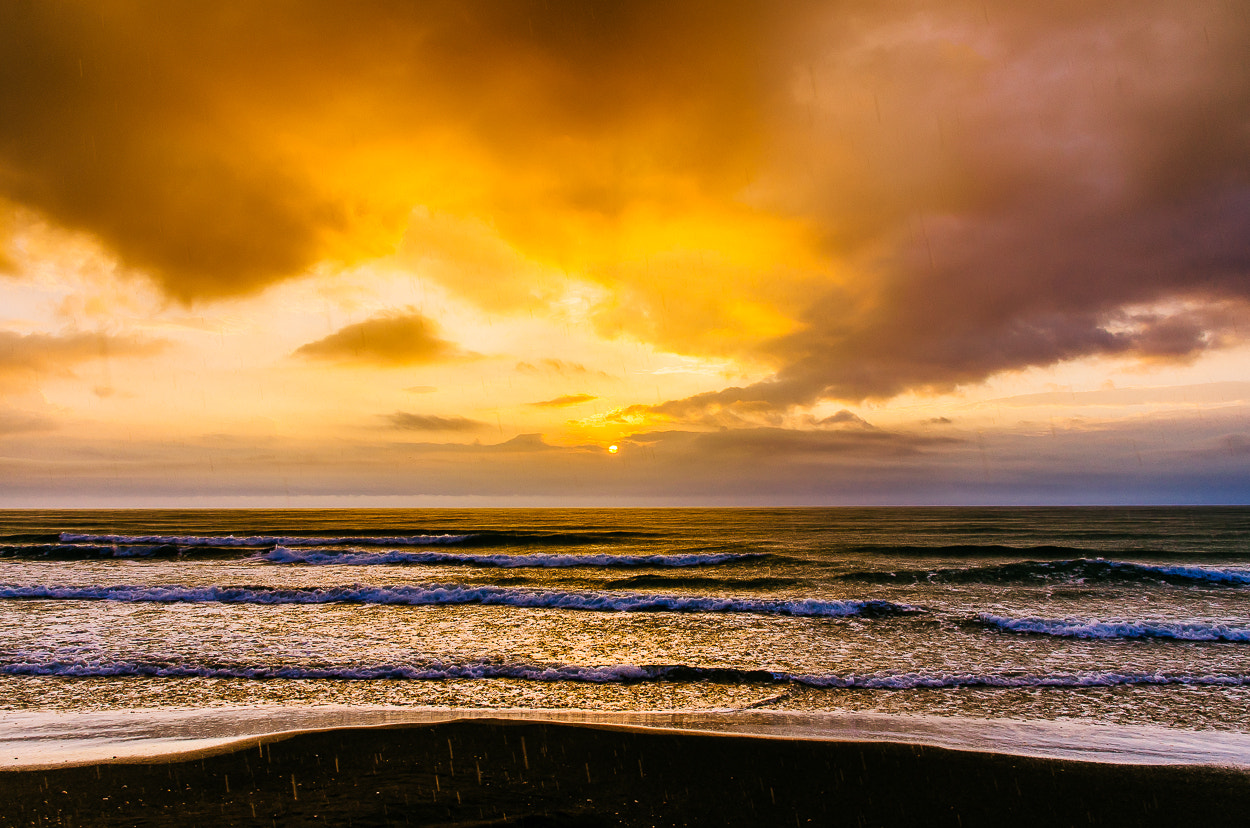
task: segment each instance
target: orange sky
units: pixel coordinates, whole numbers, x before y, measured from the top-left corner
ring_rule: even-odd
[[[848,503],[1051,502],[1247,502],[1250,453],[1250,19],[1232,2],[918,3],[914,2],[479,2],[240,3],[16,2],[0,8],[0,505]]]

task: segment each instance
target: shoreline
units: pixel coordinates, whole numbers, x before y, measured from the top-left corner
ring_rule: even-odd
[[[1024,757],[1135,765],[1184,764],[1250,769],[1250,733],[1094,723],[1077,720],[996,719],[883,713],[743,709],[645,710],[591,710],[572,708],[490,708],[375,706],[264,706],[252,707],[156,708],[82,712],[19,710],[0,715],[0,772],[44,769],[110,762],[169,761],[206,752],[228,752],[257,740],[323,730],[417,724],[429,725],[482,719],[569,724],[690,734],[723,734],[765,739],[903,744]]]
[[[482,718],[439,723],[336,728],[271,735],[178,757],[0,772],[1,824],[186,825],[212,821],[223,825],[400,824],[569,826],[858,824],[869,825],[1000,825],[1005,817],[1021,825],[1239,824],[1250,807],[1250,771],[1201,765],[1114,764],[1028,757],[883,741],[870,742],[774,738],[585,724]]]

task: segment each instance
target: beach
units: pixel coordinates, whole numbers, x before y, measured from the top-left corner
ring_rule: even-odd
[[[914,744],[787,739],[481,718],[435,724],[321,730],[250,739],[195,754],[0,772],[3,825],[435,825],[620,826],[675,825],[1205,825],[1241,825],[1250,806],[1250,776],[1245,770],[1196,765],[1144,765],[1084,762],[948,749]]]

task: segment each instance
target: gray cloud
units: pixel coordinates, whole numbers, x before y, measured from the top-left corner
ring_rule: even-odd
[[[805,430],[761,427],[733,429],[711,432],[689,432],[683,431],[657,432],[635,435],[628,440],[640,444],[668,446],[698,456],[701,463],[722,463],[728,460],[747,457],[779,464],[832,457],[859,457],[880,460],[918,455],[929,449],[947,447],[964,441],[954,437],[937,437],[888,432],[876,429],[836,430]]]
[[[790,116],[807,127],[785,131],[774,184],[795,215],[809,218],[825,237],[825,250],[853,276],[825,289],[801,314],[802,329],[760,347],[780,368],[768,381],[667,403],[656,411],[683,418],[750,402],[780,407],[828,399],[887,398],[908,390],[946,391],[1005,371],[1093,356],[1122,357],[1149,362],[1190,360],[1207,351],[1245,341],[1250,325],[1250,79],[1243,60],[1250,43],[1250,20],[1224,3],[1109,2],[1081,4],[935,4],[883,3],[844,14],[831,10],[826,25],[812,27],[812,64],[796,73],[799,104]]]
[[[419,431],[453,431],[457,432],[474,431],[484,428],[486,424],[482,422],[459,416],[448,417],[433,415],[423,415],[406,412],[396,412],[384,417],[392,428]]]
[[[823,418],[813,420],[814,425],[827,427],[836,426],[849,426],[867,429],[874,429],[874,426],[859,416],[846,409],[841,409],[833,414]]]

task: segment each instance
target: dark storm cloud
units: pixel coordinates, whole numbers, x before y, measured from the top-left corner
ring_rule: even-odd
[[[1128,356],[1143,360],[1178,360],[1243,339],[1250,327],[1250,191],[1201,199],[1201,203],[1152,207],[1127,217],[1120,211],[1094,212],[1071,205],[1072,215],[1039,215],[1031,208],[1016,218],[992,218],[929,230],[929,250],[899,262],[874,307],[849,316],[840,296],[831,296],[811,308],[809,328],[773,346],[786,363],[773,381],[755,389],[762,399],[801,403],[827,396],[850,399],[885,397],[910,389],[948,390],[959,384],[976,382],[999,371],[1095,355]]]
[[[1122,357],[1145,362],[1184,361],[1246,339],[1250,328],[1250,19],[1228,3],[1108,3],[1018,4],[881,4],[844,15],[830,9],[825,25],[812,28],[828,49],[796,76],[809,128],[781,130],[791,174],[776,173],[777,199],[817,223],[830,255],[851,273],[800,312],[801,329],[760,348],[781,367],[765,382],[665,403],[654,410],[677,418],[753,403],[782,407],[820,400],[886,398],[907,390],[946,391],[1004,371],[1094,356]]]
[[[324,338],[302,346],[295,351],[295,355],[312,359],[373,365],[390,367],[446,361],[470,356],[437,335],[433,323],[418,314],[408,314],[381,316],[347,326]]]
[[[171,294],[182,298],[243,292],[268,281],[300,271],[320,253],[322,235],[341,222],[339,206],[313,192],[303,174],[248,137],[246,125],[233,122],[223,95],[257,59],[242,60],[249,38],[246,16],[206,4],[36,3],[4,3],[0,17],[0,190],[18,203],[35,208],[62,225],[95,234],[128,264],[150,271]]]
[[[764,94],[759,74],[769,34],[788,19],[756,3],[524,0],[226,3],[84,2],[16,2],[0,5],[0,193],[69,227],[93,233],[129,264],[149,272],[170,295],[183,299],[247,293],[324,260],[350,261],[394,250],[413,204],[448,205],[479,212],[507,234],[550,249],[573,241],[562,228],[533,214],[535,194],[551,209],[611,217],[626,206],[614,170],[603,176],[570,152],[637,127],[663,131],[662,164],[710,182],[729,172],[739,185],[756,136],[748,121]],[[471,162],[488,186],[468,206],[450,191]],[[618,165],[631,163],[627,149],[609,150]]]

